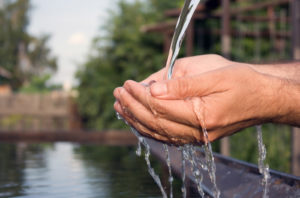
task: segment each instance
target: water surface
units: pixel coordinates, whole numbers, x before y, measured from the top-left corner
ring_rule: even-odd
[[[143,157],[136,156],[135,151],[135,147],[114,147],[95,145],[79,145],[67,143],[43,144],[29,144],[19,143],[15,144],[5,143],[0,143],[0,197],[28,197],[32,198],[49,197],[61,198],[59,197],[86,198],[100,197],[107,198],[156,198],[161,197],[160,191],[148,173]],[[168,178],[167,169],[159,162],[154,159],[150,159],[156,171],[162,175],[162,182],[167,189],[168,184]],[[175,179],[174,184],[174,197],[181,197],[180,187],[182,182],[178,179]]]

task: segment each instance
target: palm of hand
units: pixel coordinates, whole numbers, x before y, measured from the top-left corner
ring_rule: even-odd
[[[212,55],[207,57],[194,57],[178,61],[173,74],[172,86],[169,90],[178,90],[164,97],[153,97],[150,92],[150,88],[142,85],[133,81],[128,81],[124,84],[124,88],[117,88],[114,92],[117,101],[114,106],[117,111],[134,127],[144,135],[161,141],[178,145],[188,143],[197,143],[206,141],[202,133],[200,132],[202,127],[206,127],[209,133],[208,137],[209,141],[212,141],[235,132],[240,129],[257,123],[258,121],[250,119],[254,111],[258,111],[260,107],[252,109],[248,106],[243,104],[239,104],[239,100],[244,97],[246,103],[252,104],[252,101],[257,99],[253,93],[258,91],[257,86],[251,86],[251,79],[245,78],[245,75],[255,75],[256,72],[245,66],[226,66],[233,63],[221,57]],[[143,83],[148,83],[153,80],[159,82],[163,81],[165,73],[165,69],[163,69],[143,81]]]

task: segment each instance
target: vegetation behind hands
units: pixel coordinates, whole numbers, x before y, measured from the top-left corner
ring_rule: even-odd
[[[56,71],[57,67],[57,62],[56,57],[52,56],[50,48],[48,46],[48,41],[50,37],[47,35],[35,36],[30,34],[27,29],[30,20],[29,15],[31,7],[30,0],[8,0],[3,2],[3,7],[0,7],[0,59],[0,69],[5,70],[6,75],[2,76],[0,70],[0,84],[8,84],[15,90],[16,90],[23,86],[31,83],[32,78],[49,75]]]

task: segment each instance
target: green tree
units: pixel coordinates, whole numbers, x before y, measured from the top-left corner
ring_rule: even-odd
[[[52,85],[54,84],[49,85],[48,81],[50,80],[51,76],[50,74],[44,74],[46,75],[41,75],[32,77],[31,82],[23,86],[19,89],[19,92],[26,93],[47,93],[54,90],[62,89],[61,85]]]
[[[162,1],[153,0],[151,1],[136,1],[131,3],[124,1],[119,1],[117,12],[112,12],[106,26],[102,28],[107,30],[106,37],[99,36],[93,40],[93,53],[78,72],[77,77],[79,84],[78,88],[79,92],[78,105],[86,127],[100,130],[103,129],[124,127],[123,123],[117,121],[113,108],[114,98],[112,94],[114,88],[122,85],[124,81],[128,79],[141,80],[150,74],[164,66],[165,58],[162,52],[163,47],[162,36],[158,34],[146,34],[141,31],[143,25],[154,23],[162,19],[163,14],[165,10],[176,7],[179,1],[160,0]]]
[[[0,8],[0,49],[0,69],[7,72],[6,78],[0,77],[0,83],[10,84],[15,90],[25,83],[29,83],[31,78],[34,76],[41,75],[47,73],[51,73],[56,70],[57,66],[55,57],[51,56],[51,52],[47,44],[50,36],[45,35],[38,38],[28,33],[27,28],[29,22],[30,0],[6,0]]]

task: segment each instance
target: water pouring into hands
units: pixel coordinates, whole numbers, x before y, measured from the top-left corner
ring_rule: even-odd
[[[225,59],[217,55],[203,55],[178,60],[174,68],[173,79],[169,80],[164,80],[165,68],[153,74],[140,83],[132,81],[126,81],[123,87],[115,89],[114,94],[117,100],[114,106],[115,110],[135,128],[144,135],[160,141],[178,145],[189,143],[195,144],[204,141],[203,133],[199,133],[199,128],[203,127],[201,123],[194,112],[191,100],[195,99],[199,100],[200,106],[199,110],[208,132],[208,140],[213,141],[222,137],[230,135],[244,128],[266,122],[286,123],[299,126],[300,122],[299,108],[294,108],[300,106],[300,102],[299,82],[296,76],[290,75],[278,65],[278,67],[269,65],[261,66],[235,62]],[[290,63],[291,72],[300,71],[299,63]],[[148,83],[152,81],[156,81],[148,87],[143,86],[142,83]],[[283,78],[283,76],[290,79],[290,81]]]

